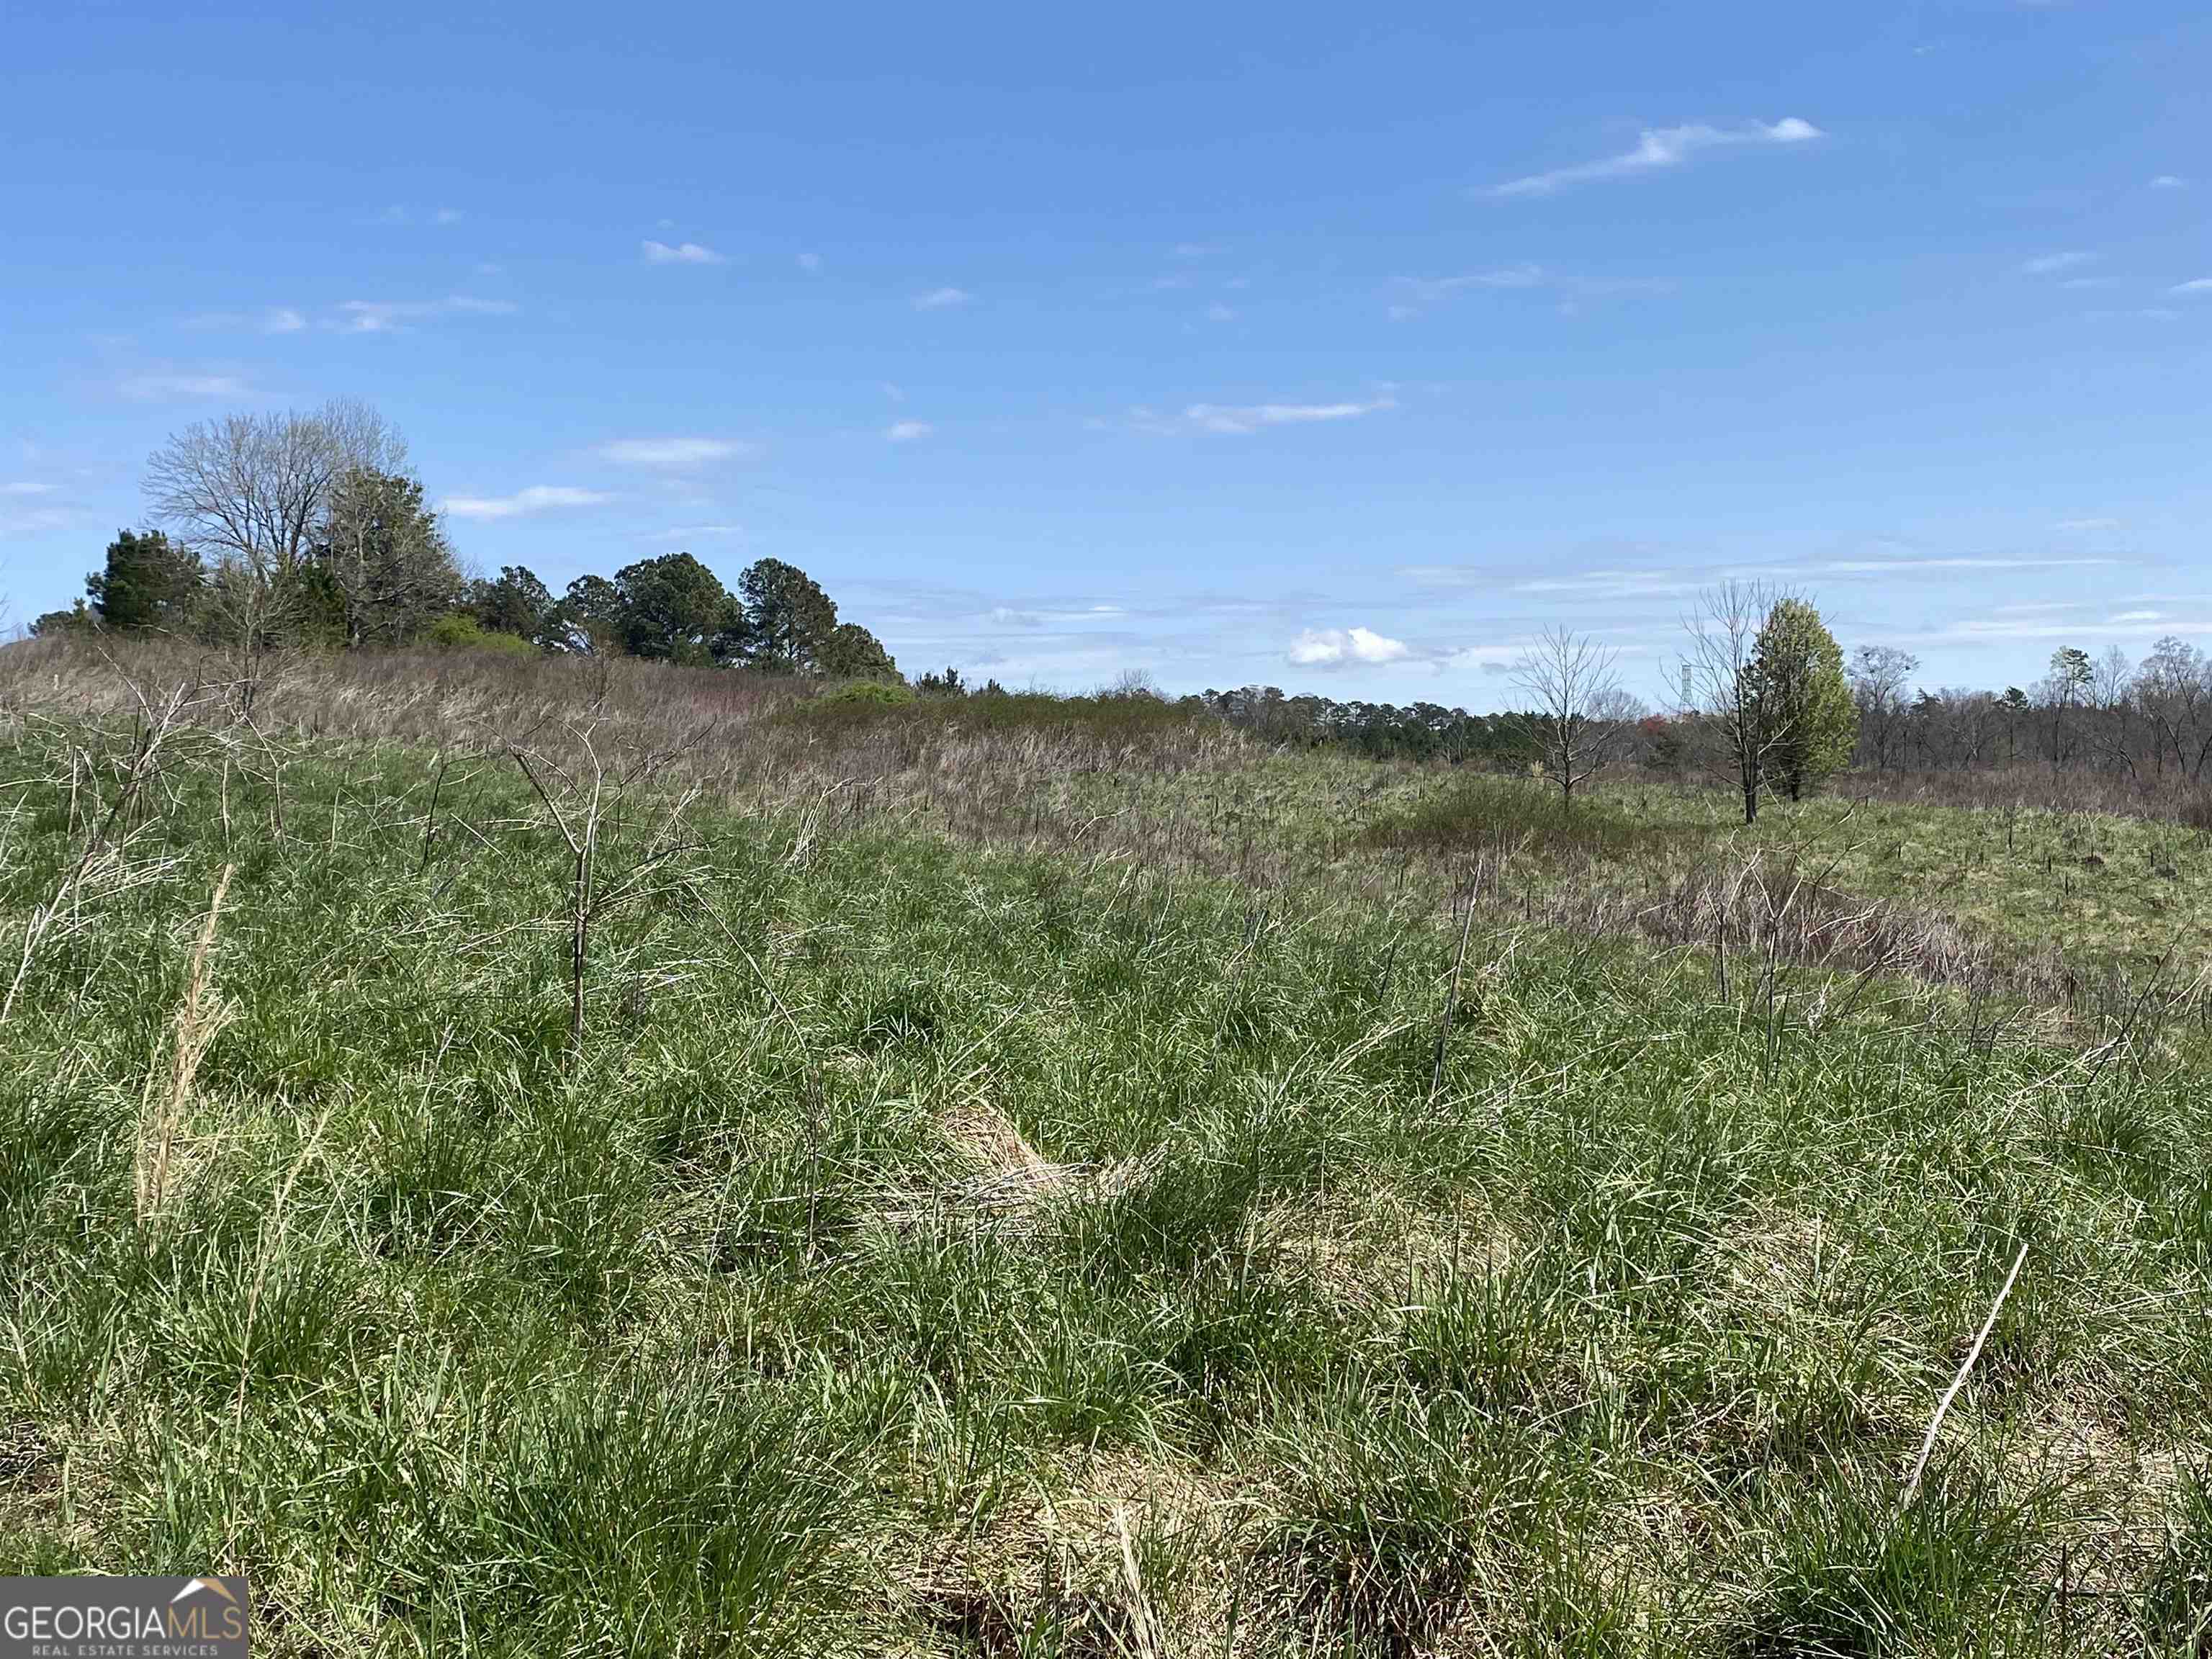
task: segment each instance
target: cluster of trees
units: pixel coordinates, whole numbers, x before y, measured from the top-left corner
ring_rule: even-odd
[[[1274,686],[1248,686],[1225,691],[1207,688],[1196,700],[1207,710],[1227,723],[1271,743],[1305,746],[1334,745],[1374,759],[1428,761],[1519,769],[1535,758],[1524,716],[1511,714],[1485,715],[1424,702],[1403,706],[1355,700],[1339,702],[1313,695],[1288,696]]]
[[[460,611],[482,634],[518,638],[548,652],[625,655],[695,665],[738,665],[831,678],[896,678],[895,660],[868,629],[838,618],[836,604],[805,571],[779,559],[759,560],[743,571],[732,594],[710,569],[687,552],[641,560],[606,577],[591,574],[575,579],[557,599],[527,567],[503,567],[496,579],[470,583]]]
[[[733,593],[699,560],[680,552],[637,561],[609,576],[580,576],[557,599],[526,567],[507,567],[491,580],[467,577],[394,429],[368,406],[340,400],[313,412],[233,416],[181,430],[149,459],[144,486],[155,526],[118,532],[74,608],[39,617],[33,633],[70,628],[178,634],[236,649],[251,662],[274,650],[481,642],[550,652],[622,653],[680,663],[730,665],[844,678],[896,676],[892,658],[865,627],[839,620],[836,603],[804,572],[780,560],[760,560],[743,572]]]

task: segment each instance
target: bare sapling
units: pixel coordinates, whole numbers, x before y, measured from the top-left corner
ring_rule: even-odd
[[[653,873],[692,844],[676,838],[683,817],[701,793],[696,784],[678,793],[666,807],[660,826],[638,860],[613,883],[601,883],[598,868],[604,835],[627,789],[648,780],[662,757],[647,757],[633,768],[611,768],[596,743],[592,727],[568,728],[583,754],[583,764],[574,775],[541,755],[511,743],[508,751],[538,798],[569,853],[571,870],[566,921],[568,939],[570,1007],[567,1048],[571,1066],[580,1064],[586,1047],[586,995],[592,924],[607,911],[622,903],[682,887],[680,880],[660,888],[650,884]],[[568,804],[565,811],[546,781],[549,776],[560,782]]]

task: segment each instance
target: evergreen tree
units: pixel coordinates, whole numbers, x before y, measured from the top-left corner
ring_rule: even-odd
[[[332,485],[324,522],[313,550],[313,564],[334,599],[342,638],[349,646],[402,643],[415,637],[459,602],[464,586],[458,565],[435,513],[425,504],[421,481],[404,474],[354,466],[341,474]]]
[[[556,603],[543,581],[526,567],[503,567],[496,580],[478,580],[469,586],[466,605],[480,630],[510,635],[552,647],[548,637]]]
[[[104,569],[87,577],[87,594],[102,627],[120,631],[152,630],[179,633],[192,624],[204,576],[198,556],[158,530],[120,530],[106,550]]]
[[[689,553],[675,553],[635,562],[616,573],[615,586],[620,599],[623,635],[627,650],[640,658],[696,665],[718,659],[737,612],[734,601],[714,573]]]
[[[592,655],[621,655],[626,649],[625,605],[616,583],[592,573],[572,580],[561,600],[550,611],[547,636],[550,648],[574,653]]]
[[[743,656],[755,665],[775,672],[813,672],[838,623],[836,605],[817,584],[796,567],[775,559],[763,559],[749,567],[739,578],[738,590],[744,606]]]
[[[825,676],[836,678],[898,678],[898,672],[891,655],[871,631],[857,623],[840,623],[831,631],[817,656],[817,669]]]

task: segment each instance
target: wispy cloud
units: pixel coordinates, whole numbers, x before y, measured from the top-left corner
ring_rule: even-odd
[[[969,303],[974,296],[967,291],[953,286],[943,286],[915,295],[911,302],[915,309],[927,311],[959,307]]]
[[[2096,261],[2100,256],[2094,251],[2069,250],[2033,257],[2023,261],[2018,268],[2020,274],[2031,276],[2050,276],[2073,270]]]
[[[659,542],[674,542],[741,538],[744,533],[743,526],[734,524],[703,524],[675,527],[655,533],[650,539]]]
[[[233,374],[154,372],[128,376],[120,381],[118,388],[123,397],[134,401],[150,402],[241,399],[257,396],[254,388],[241,377]]]
[[[1304,424],[1353,419],[1397,407],[1395,399],[1386,397],[1366,401],[1321,404],[1267,404],[1231,406],[1195,403],[1184,410],[1184,420],[1200,431],[1227,434],[1248,434],[1267,427]]]
[[[553,510],[599,505],[614,499],[608,494],[574,487],[539,485],[528,487],[506,496],[453,496],[441,502],[442,510],[451,517],[475,520],[499,520]]]
[[[645,262],[653,264],[690,264],[710,265],[726,263],[726,256],[698,243],[687,241],[673,245],[649,239],[641,244]]]
[[[2162,173],[2153,178],[2149,182],[2151,188],[2166,190],[2180,189],[2186,186],[2187,180],[2179,175],[2169,173]]]
[[[799,269],[811,273],[818,272],[822,267],[822,258],[817,253],[810,252],[802,252],[796,256],[796,263]]]
[[[454,294],[437,300],[404,301],[348,301],[337,307],[342,318],[340,325],[345,331],[358,333],[392,333],[405,331],[410,324],[456,315],[506,315],[519,310],[514,301]]]
[[[1437,278],[1402,276],[1393,279],[1390,291],[1401,296],[1388,307],[1388,315],[1395,321],[1406,319],[1467,290],[1526,290],[1543,285],[1547,276],[1542,267],[1534,263],[1523,263]]]
[[[738,441],[706,437],[671,437],[615,441],[599,447],[595,453],[601,458],[618,465],[671,471],[690,470],[752,453],[752,446]]]
[[[459,222],[466,216],[464,210],[449,207],[438,209],[434,216],[434,222],[439,225],[448,225]]]
[[[1209,306],[1206,313],[1207,320],[1217,323],[1224,323],[1236,320],[1238,314],[1235,309],[1224,303],[1215,302]]]
[[[2212,292],[2212,276],[2187,280],[2173,286],[2168,291],[2176,295],[2181,295]]]
[[[1343,666],[1355,664],[1380,665],[1405,661],[1412,656],[1411,647],[1402,641],[1386,636],[1360,625],[1348,629],[1302,629],[1285,653],[1290,663],[1301,666]]]
[[[917,441],[930,435],[935,430],[932,423],[917,420],[902,420],[893,423],[885,429],[884,436],[892,443],[905,443]]]
[[[1540,196],[1575,184],[1643,174],[1679,167],[1700,150],[1728,147],[1802,144],[1826,136],[1812,124],[1793,115],[1771,125],[1756,122],[1726,129],[1699,123],[1643,131],[1634,149],[1608,157],[1514,179],[1486,191],[1492,197]]]
[[[1531,576],[1507,584],[1512,592],[1595,599],[1643,600],[1674,599],[1692,594],[1717,582],[1732,580],[1794,582],[1830,580],[1847,582],[1946,579],[2013,572],[2124,568],[2131,561],[2109,556],[1905,556],[1881,557],[1824,558],[1729,565],[1596,568],[1568,574]],[[1481,565],[1428,565],[1401,568],[1400,575],[1418,587],[1436,591],[1469,588],[1489,590],[1499,586],[1498,572]]]
[[[1522,263],[1438,278],[1399,277],[1394,285],[1423,301],[1431,303],[1467,289],[1525,289],[1539,286],[1546,280],[1543,267],[1529,261]]]
[[[213,312],[201,313],[185,319],[187,326],[200,329],[232,331],[252,330],[272,335],[295,332],[306,329],[308,319],[302,312],[289,307],[272,307],[258,310]]]
[[[38,482],[21,481],[0,484],[0,496],[13,497],[37,496],[54,493],[57,487],[52,484]]]

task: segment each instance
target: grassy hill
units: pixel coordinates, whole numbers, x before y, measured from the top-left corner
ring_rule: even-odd
[[[1631,790],[1555,815],[1524,787],[1256,750],[1146,700],[826,706],[736,675],[432,657],[300,664],[244,700],[212,663],[42,646],[0,669],[0,1571],[245,1570],[270,1652],[1046,1655],[2192,1652],[2212,1617],[2212,1110],[2188,957],[2204,928],[2203,848],[2167,825],[2014,821],[1937,806],[1808,805],[1745,840],[1698,796]],[[2038,875],[2047,845],[2121,921],[2063,956],[2077,892]],[[2019,1273],[1907,1498],[1923,1437],[2017,1260]]]

